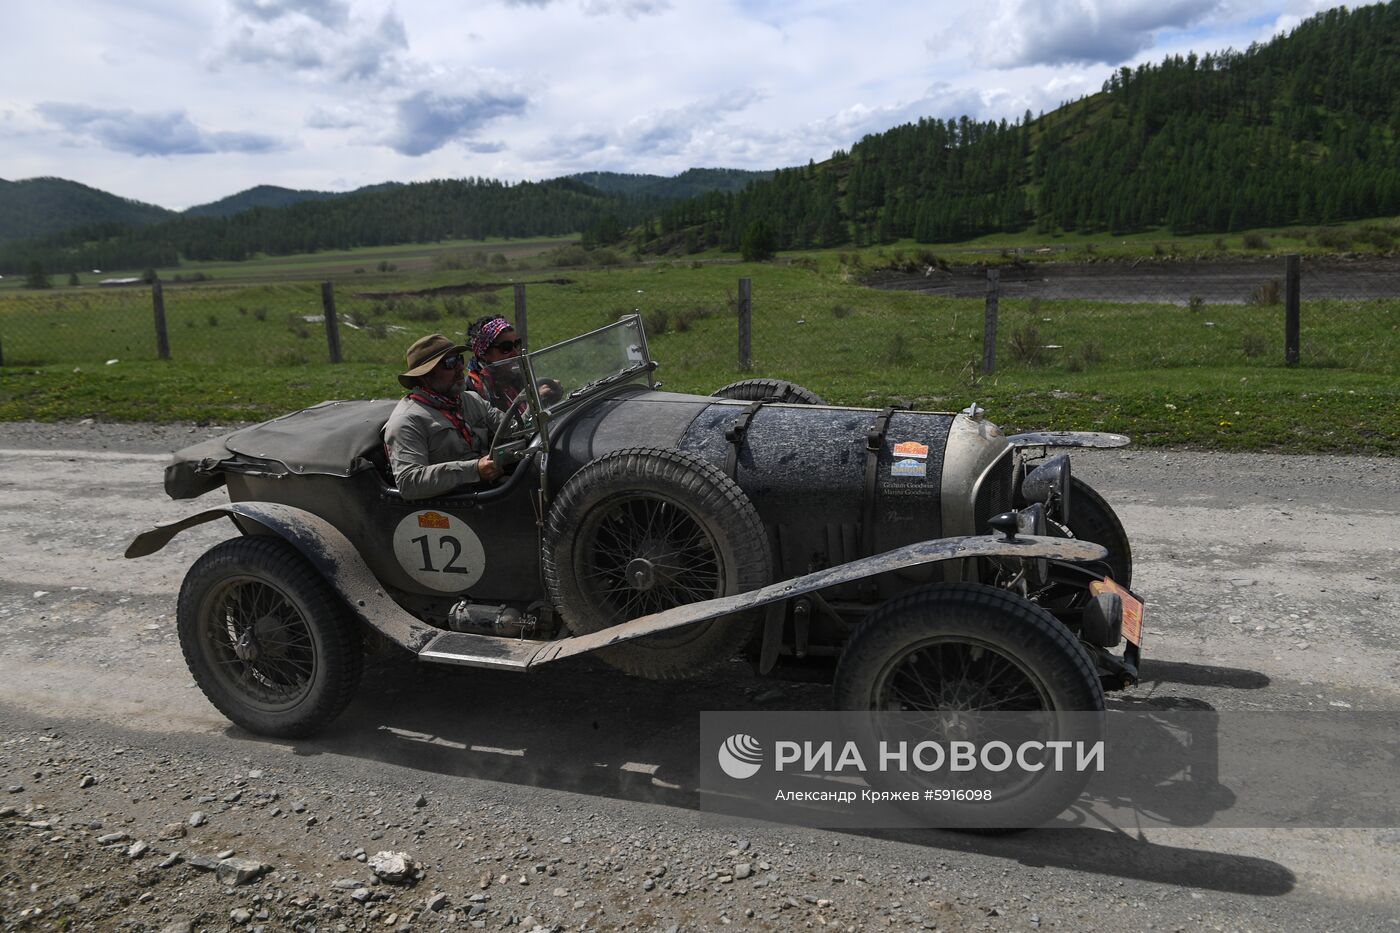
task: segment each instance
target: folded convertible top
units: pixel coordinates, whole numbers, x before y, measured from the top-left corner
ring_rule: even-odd
[[[165,473],[165,489],[172,498],[192,498],[223,485],[222,466],[232,460],[250,460],[279,465],[290,473],[346,476],[371,466],[362,457],[381,443],[381,430],[395,406],[396,400],[329,401],[176,451]]]

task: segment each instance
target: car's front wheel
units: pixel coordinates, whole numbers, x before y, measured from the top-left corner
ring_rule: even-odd
[[[945,745],[952,740],[998,739],[1010,734],[1042,740],[1098,740],[1105,698],[1093,663],[1076,638],[1047,611],[1007,591],[976,583],[925,586],[884,603],[867,617],[844,647],[835,676],[835,702],[838,709],[870,712],[862,720],[867,738],[891,744],[902,738],[928,739]],[[967,789],[988,797],[926,808],[920,814],[945,827],[1008,829],[1037,825],[1053,818],[1074,802],[1086,783],[1089,774],[1048,770],[1020,773],[1013,770],[999,774],[975,773]],[[886,788],[904,791],[955,787],[958,775],[902,772],[872,775]]]
[[[253,536],[227,540],[204,554],[186,575],[178,600],[177,627],[182,650],[193,677],[210,702],[231,721],[255,734],[297,739],[313,734],[338,716],[351,700],[362,673],[363,653],[360,641],[336,593],[296,549],[279,537]]]

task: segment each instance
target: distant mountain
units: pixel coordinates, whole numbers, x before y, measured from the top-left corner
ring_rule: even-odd
[[[37,262],[52,274],[87,268],[160,268],[178,265],[181,260],[242,260],[261,253],[275,255],[453,239],[562,235],[587,229],[602,217],[613,217],[623,228],[639,223],[657,201],[634,201],[569,179],[511,184],[481,178],[422,182],[294,203],[285,207],[247,210],[228,216],[174,216],[162,222],[138,226],[90,225],[30,240],[0,242],[0,275],[24,271]]]
[[[568,177],[582,182],[608,194],[621,194],[631,198],[652,198],[662,200],[681,200],[713,192],[731,193],[740,191],[752,182],[767,180],[773,176],[774,171],[748,171],[735,169],[693,168],[672,177],[644,174],[626,174],[606,172],[579,173]]]
[[[161,207],[123,198],[75,182],[53,177],[40,177],[12,182],[0,179],[0,241],[37,237],[62,232],[76,227],[103,224],[134,226],[149,224],[175,216],[174,212]]]
[[[268,185],[260,185],[209,203],[193,206],[181,212],[186,216],[199,217],[227,217],[255,208],[280,208],[307,201],[323,201],[350,195],[384,190],[400,186],[400,182],[388,182],[360,188],[349,192],[333,192],[292,189]]]

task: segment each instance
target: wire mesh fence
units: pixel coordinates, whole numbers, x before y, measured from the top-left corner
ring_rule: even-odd
[[[983,329],[989,311],[996,311],[991,367],[1052,366],[1073,370],[1111,361],[1146,368],[1284,362],[1287,353],[1285,324],[1289,298],[1296,294],[1300,309],[1299,357],[1307,365],[1392,370],[1400,353],[1400,262],[1394,259],[1300,260],[1295,287],[1289,284],[1287,260],[1200,262],[1009,263],[988,267],[952,267],[897,253],[889,260],[894,270],[851,270],[844,277],[896,292],[918,292],[927,299],[908,298],[866,341],[861,364],[894,365],[921,361],[921,347],[988,365]],[[15,290],[0,295],[0,363],[6,366],[157,360],[161,354],[155,294],[160,291],[168,358],[189,362],[291,367],[333,361],[397,365],[411,340],[435,330],[461,340],[472,320],[489,315],[517,316],[517,283],[501,280],[399,292],[343,280],[329,289],[335,333],[328,334],[326,293],[319,282],[237,285],[207,283]],[[622,274],[534,279],[524,288],[530,346],[541,347],[634,312],[641,313],[649,335],[683,346],[687,365],[736,368],[739,280],[717,274],[656,276],[641,289]],[[755,276],[751,338],[756,368],[832,355],[832,323],[860,310],[860,295],[821,306],[801,291],[774,287]],[[686,340],[698,331],[714,339]]]

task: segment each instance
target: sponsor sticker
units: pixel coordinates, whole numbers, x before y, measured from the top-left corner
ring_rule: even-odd
[[[891,476],[914,477],[925,477],[927,473],[927,465],[926,460],[920,459],[907,458],[894,461],[891,466]]]
[[[451,520],[449,517],[433,511],[429,511],[417,514],[418,527],[422,528],[443,529],[449,529],[451,526]]]
[[[893,453],[896,458],[915,459],[927,459],[929,450],[928,445],[915,441],[903,441],[895,443]]]

